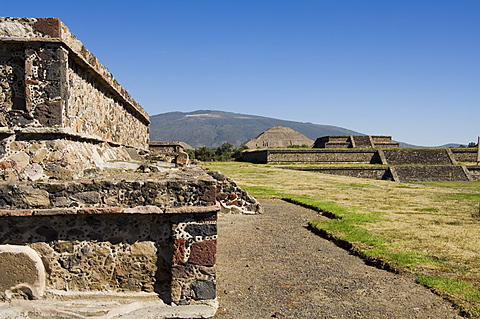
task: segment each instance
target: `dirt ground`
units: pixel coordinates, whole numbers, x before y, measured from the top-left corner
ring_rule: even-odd
[[[409,276],[390,273],[364,264],[362,260],[309,231],[305,227],[308,220],[321,218],[317,212],[278,200],[260,200],[266,211],[260,215],[221,215],[219,219],[218,262],[217,260],[218,284],[217,290],[220,306],[215,319],[243,318],[433,318],[461,318],[449,303],[418,284]]]

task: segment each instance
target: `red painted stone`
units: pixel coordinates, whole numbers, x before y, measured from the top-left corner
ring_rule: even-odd
[[[173,245],[172,260],[173,265],[176,265],[185,263],[185,253],[186,245],[185,247],[186,240],[182,238],[178,238],[180,239],[174,239]]]
[[[34,25],[35,29],[35,31],[38,31],[46,35],[56,38],[60,38],[61,36],[61,23],[59,19],[57,18],[38,18]]]
[[[0,210],[0,216],[30,216],[33,214],[33,210],[27,209],[20,209],[18,210]]]
[[[79,214],[107,214],[120,213],[122,209],[121,207],[105,207],[101,208],[91,207],[83,207],[85,208],[78,209],[77,212]]]
[[[194,243],[190,246],[190,256],[188,262],[199,265],[208,266],[214,266],[216,263],[216,252],[217,240],[207,240],[203,241]]]

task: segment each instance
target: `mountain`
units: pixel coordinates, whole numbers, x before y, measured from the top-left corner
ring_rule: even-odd
[[[460,145],[462,144],[454,143],[451,143],[447,144],[444,145],[438,147],[440,148],[454,148],[462,146]]]
[[[200,110],[192,112],[172,112],[155,115],[150,117],[151,122],[150,129],[150,141],[177,141],[184,142],[195,148],[203,147],[204,146],[210,148],[218,147],[225,143],[229,143],[236,147],[249,140],[254,138],[268,129],[277,126],[281,126],[288,127],[314,140],[322,136],[333,135],[364,135],[357,132],[336,126],[324,125],[284,120],[266,117],[219,111],[205,110]]]

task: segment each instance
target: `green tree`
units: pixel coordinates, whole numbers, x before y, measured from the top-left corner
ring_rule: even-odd
[[[232,154],[232,158],[233,158],[237,161],[241,160],[242,154],[243,151],[247,149],[248,149],[248,147],[244,145],[242,145],[234,150]]]
[[[217,148],[215,152],[216,156],[216,160],[223,161],[230,160],[233,152],[233,145],[229,143],[224,143],[219,147]]]
[[[195,152],[195,158],[201,161],[210,161],[215,160],[215,151],[211,149],[209,149],[205,147],[202,147],[198,149],[195,149],[194,154]]]

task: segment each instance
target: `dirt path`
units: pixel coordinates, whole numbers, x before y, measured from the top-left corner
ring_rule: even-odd
[[[316,212],[277,200],[262,200],[265,210],[265,214],[252,216],[238,215],[221,215],[219,221],[218,264],[218,294],[220,306],[216,319],[271,318],[441,318],[460,318],[450,304],[414,282],[411,278],[391,273],[365,265],[361,260],[305,229],[306,221],[320,218]]]

